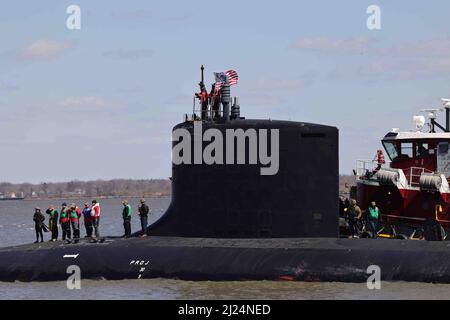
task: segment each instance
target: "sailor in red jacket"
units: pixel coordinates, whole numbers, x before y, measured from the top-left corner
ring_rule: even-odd
[[[93,219],[93,221],[92,221],[95,235],[96,239],[100,237],[99,232],[99,224],[101,209],[100,204],[96,201],[98,200],[93,200],[92,203],[91,215]]]
[[[204,84],[202,82],[199,84],[201,89],[200,93],[196,93],[195,96],[200,100],[201,110],[201,114],[202,120],[203,120],[207,119],[208,107],[208,93]]]
[[[80,238],[79,221],[79,220],[81,216],[81,212],[79,208],[77,207],[75,203],[72,203],[70,208],[69,210],[69,214],[71,225],[73,232],[73,237],[74,239],[78,239]]]

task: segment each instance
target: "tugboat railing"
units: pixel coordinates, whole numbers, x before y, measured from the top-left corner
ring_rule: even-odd
[[[358,177],[363,177],[365,176],[367,171],[373,171],[374,169],[377,165],[378,164],[376,160],[360,159],[358,159],[357,162],[356,168],[356,172]]]
[[[427,169],[422,167],[412,167],[405,169],[403,171],[407,180],[408,185],[414,187],[420,187],[420,178],[423,173],[433,173],[433,171]],[[378,163],[376,160],[361,159],[357,160],[356,172],[357,176],[361,179],[365,179],[367,172],[371,172],[377,167]]]
[[[433,173],[433,171],[427,169],[422,167],[411,167],[408,169],[404,171],[406,171],[405,175],[408,181],[409,186],[418,187],[420,186],[420,176],[424,173]]]

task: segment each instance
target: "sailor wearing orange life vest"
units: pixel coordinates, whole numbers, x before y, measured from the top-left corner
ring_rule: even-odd
[[[101,210],[100,205],[97,201],[98,200],[93,200],[92,202],[91,215],[93,219],[92,222],[93,227],[95,232],[94,231],[95,235],[96,238],[100,237],[99,230],[99,223]]]
[[[195,96],[200,100],[201,110],[201,115],[203,120],[207,118],[208,106],[208,93],[204,84],[202,83],[200,83],[200,89],[201,89],[200,93],[196,93]]]
[[[79,219],[81,216],[81,210],[77,207],[75,203],[72,203],[70,208],[69,210],[69,214],[71,225],[73,232],[73,237],[74,239],[78,239],[80,238]]]
[[[59,222],[60,222],[62,230],[62,240],[66,240],[66,236],[68,240],[69,239],[71,238],[70,221],[69,212],[69,208],[68,208],[66,203],[63,203],[61,209]]]

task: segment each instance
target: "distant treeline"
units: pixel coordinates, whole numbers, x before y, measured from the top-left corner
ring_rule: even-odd
[[[28,198],[62,198],[83,196],[84,197],[120,197],[124,196],[129,197],[168,196],[171,192],[171,184],[170,180],[157,179],[143,180],[121,179],[113,179],[115,180],[75,181],[55,183],[44,183],[36,184],[24,183],[20,184],[4,183],[0,183],[0,194],[8,196],[14,193],[18,198],[22,195]],[[349,192],[351,186],[355,184],[355,177],[352,175],[340,175],[339,184],[339,191],[342,193]]]
[[[17,197],[24,196],[27,198],[46,198],[59,197],[57,198],[84,196],[89,197],[118,197],[125,196],[129,197],[154,196],[166,196],[171,194],[171,184],[170,180],[157,179],[145,180],[117,179],[105,181],[104,180],[88,181],[75,181],[56,183],[44,183],[36,184],[24,183],[20,184],[4,183],[0,183],[0,193],[8,196],[14,193]]]

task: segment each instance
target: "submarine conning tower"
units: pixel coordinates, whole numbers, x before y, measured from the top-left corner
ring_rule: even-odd
[[[238,97],[231,99],[230,85],[237,83],[237,73],[230,71],[215,75],[216,81],[209,94],[203,82],[203,65],[200,92],[195,94],[192,116],[185,115],[185,121],[175,126],[172,132],[172,201],[165,214],[148,229],[149,235],[164,236],[229,238],[288,238],[311,237],[338,237],[338,128],[316,124],[288,121],[246,119],[241,117]]]

